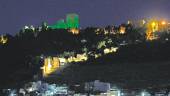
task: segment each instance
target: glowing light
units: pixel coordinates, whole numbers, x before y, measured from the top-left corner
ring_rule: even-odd
[[[143,25],[147,23],[146,22],[145,20],[142,20],[142,23]]]
[[[158,22],[152,22],[152,27],[151,25],[152,29],[152,32],[154,32],[158,31]]]
[[[51,61],[50,57],[49,59],[48,57],[48,66],[47,64],[48,69],[52,68]]]
[[[128,20],[127,24],[131,24],[131,22],[132,21]]]
[[[157,24],[154,22],[152,22],[152,26],[155,26]]]
[[[142,93],[141,91],[141,96],[151,96],[148,92],[144,91]]]
[[[6,44],[8,40],[8,38],[3,35],[1,35],[0,38],[0,43],[2,44]]]
[[[79,29],[77,29],[73,28],[73,29],[68,30],[74,34],[79,34]]]
[[[120,34],[125,34],[125,32],[126,28],[122,26],[120,28]]]
[[[121,91],[119,89],[118,93],[118,96],[121,96]]]
[[[58,58],[56,57],[48,57],[44,59],[44,65],[42,69],[43,69],[43,76],[46,77],[48,76],[57,70],[60,66],[60,62]]]
[[[77,56],[75,57],[72,56],[68,58],[68,62],[70,63],[73,62],[79,62],[88,60],[88,58],[86,54],[85,53],[83,54],[77,54]]]
[[[24,29],[29,29],[29,26],[24,26]]]
[[[104,54],[106,54],[111,53],[110,49],[106,48],[105,50],[104,48]]]
[[[113,47],[109,48],[105,48],[104,50],[104,54],[112,53],[117,51],[118,49],[118,47]]]
[[[161,22],[162,25],[166,25],[166,22],[164,21]]]
[[[147,25],[146,38],[148,40],[153,40],[157,38],[154,33],[155,32],[159,31],[159,24],[157,20],[150,20]]]

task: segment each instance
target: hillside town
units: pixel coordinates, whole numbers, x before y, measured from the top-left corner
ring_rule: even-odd
[[[170,35],[170,21],[159,19],[130,20],[117,26],[116,25],[112,25],[104,27],[88,27],[84,29],[80,28],[79,15],[72,13],[67,15],[66,14],[66,19],[57,20],[56,24],[50,25],[46,22],[43,22],[41,26],[35,27],[32,25],[26,26],[19,31],[15,36],[8,34],[2,34],[0,37],[0,57],[5,59],[1,61],[3,65],[2,69],[9,69],[1,72],[3,77],[4,76],[2,84],[2,93],[8,96],[170,96],[169,81],[166,79],[169,78],[168,72],[169,68],[169,53],[170,41],[169,43]],[[159,84],[162,82],[160,78],[165,78],[166,85]],[[152,81],[153,85],[149,82],[159,78],[158,84]],[[156,75],[162,73],[168,73],[163,75]],[[154,69],[158,68],[161,67],[159,71]],[[155,71],[155,75],[151,73]],[[127,81],[130,85],[126,85]],[[152,86],[156,84],[156,87]],[[132,85],[129,83],[132,82]],[[150,77],[152,78],[145,78]]]

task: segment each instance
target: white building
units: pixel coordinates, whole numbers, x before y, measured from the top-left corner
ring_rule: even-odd
[[[95,91],[106,92],[110,90],[110,83],[101,82],[98,80],[93,81],[95,82],[91,82],[85,83],[85,90],[88,91]]]

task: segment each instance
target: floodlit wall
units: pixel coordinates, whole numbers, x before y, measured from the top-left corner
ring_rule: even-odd
[[[51,26],[50,27],[50,28],[55,29],[67,29],[67,25],[63,19],[58,21],[57,22],[57,23]]]
[[[56,57],[48,57],[44,59],[43,73],[43,76],[46,77],[48,76],[57,70],[60,66],[60,62],[58,58]]]

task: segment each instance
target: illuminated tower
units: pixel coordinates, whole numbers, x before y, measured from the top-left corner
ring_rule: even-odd
[[[66,17],[67,28],[72,29],[78,29],[79,27],[79,16],[76,14],[68,14]]]

